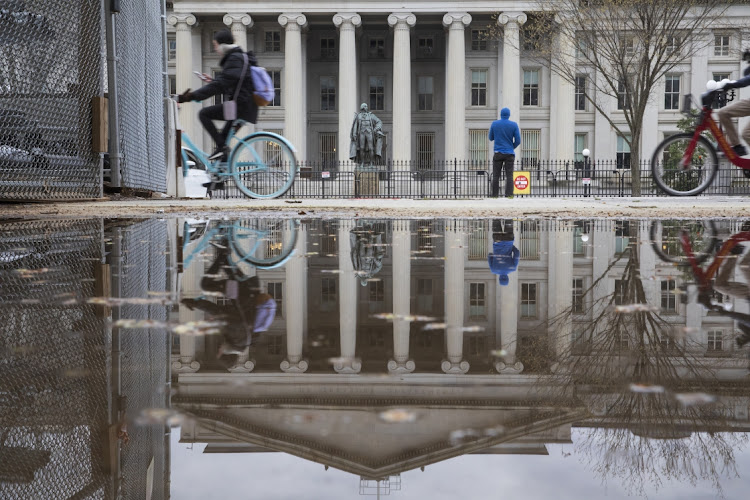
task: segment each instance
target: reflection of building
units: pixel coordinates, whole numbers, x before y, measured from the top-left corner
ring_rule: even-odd
[[[500,286],[486,263],[492,247],[491,221],[386,220],[386,250],[381,271],[361,288],[350,259],[349,236],[354,220],[324,220],[303,224],[297,252],[284,268],[257,272],[261,281],[280,301],[281,313],[268,335],[252,352],[253,369],[232,373],[211,364],[214,347],[207,338],[189,354],[200,366],[195,373],[179,373],[174,405],[196,418],[181,431],[184,442],[209,442],[208,452],[281,450],[370,478],[381,478],[465,453],[545,453],[544,444],[570,440],[570,425],[624,427],[645,436],[649,421],[632,423],[633,415],[609,414],[600,407],[610,388],[587,399],[569,398],[552,402],[543,394],[560,382],[550,369],[558,357],[574,355],[580,326],[605,311],[595,302],[608,295],[617,301],[624,267],[623,252],[630,245],[638,254],[638,272],[647,298],[671,324],[688,328],[689,351],[728,384],[713,386],[712,393],[721,396],[722,408],[715,427],[730,430],[749,430],[747,398],[730,387],[735,383],[745,384],[747,364],[731,346],[733,320],[704,312],[691,294],[685,305],[674,292],[686,277],[674,275],[674,267],[660,262],[649,244],[649,224],[645,221],[515,221],[514,233],[523,257],[508,286]],[[403,407],[406,421],[396,426],[382,419],[382,411]],[[675,428],[681,433],[712,428],[685,417]],[[570,311],[565,322],[549,326],[548,319]],[[664,429],[650,431],[666,438]]]

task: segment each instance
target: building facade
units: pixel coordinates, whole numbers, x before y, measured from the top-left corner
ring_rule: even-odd
[[[530,163],[540,160],[580,161],[583,149],[590,149],[593,158],[626,160],[630,153],[628,144],[581,95],[580,88],[590,84],[597,75],[584,65],[574,86],[540,64],[524,46],[523,26],[539,7],[536,1],[517,2],[484,0],[383,2],[347,1],[235,1],[221,2],[177,0],[168,5],[169,71],[173,94],[200,84],[192,71],[214,73],[219,70],[219,56],[211,50],[212,35],[220,29],[230,29],[241,46],[255,52],[260,64],[270,72],[278,94],[271,106],[262,110],[256,128],[283,133],[297,147],[300,160],[335,163],[349,160],[349,132],[358,106],[365,102],[382,121],[387,136],[384,160],[393,161],[393,169],[431,168],[439,161],[468,160],[484,167],[492,154],[486,132],[502,107],[508,107],[523,131],[520,157]],[[750,6],[731,6],[725,25],[714,30],[704,49],[682,61],[657,86],[643,124],[642,153],[648,157],[662,138],[679,130],[681,95],[702,93],[708,80],[741,77],[740,53],[750,38],[750,31],[738,27],[748,25]],[[184,130],[210,148],[210,138],[202,132],[195,113],[204,102],[183,105],[180,118]],[[624,115],[613,96],[604,106],[616,123],[626,124]],[[340,164],[340,169],[352,169],[352,165]],[[750,96],[744,89],[740,97]]]

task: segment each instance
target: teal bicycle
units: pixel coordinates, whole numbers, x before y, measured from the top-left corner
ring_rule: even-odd
[[[230,130],[226,143],[233,144],[227,161],[211,161],[208,154],[196,146],[184,132],[182,136],[182,158],[183,172],[187,176],[189,161],[193,161],[197,167],[202,168],[211,176],[212,184],[218,184],[231,179],[240,191],[248,197],[260,199],[270,199],[279,197],[286,193],[294,183],[298,168],[294,146],[282,136],[274,133],[263,131],[253,133],[238,139],[235,134],[247,123],[243,120],[235,120]]]

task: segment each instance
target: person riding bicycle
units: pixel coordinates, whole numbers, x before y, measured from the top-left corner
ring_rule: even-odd
[[[741,143],[732,119],[750,115],[750,97],[739,101],[733,104],[720,109],[716,113],[725,132],[728,141],[732,148],[738,156],[746,156],[748,152],[745,146]],[[725,83],[722,88],[725,90],[741,88],[750,85],[750,65],[743,71],[743,78],[735,81],[730,81]],[[743,128],[742,137],[746,143],[750,144],[750,123]],[[743,60],[750,64],[750,50],[746,50],[743,55]]]
[[[233,100],[245,62],[242,48],[235,44],[231,32],[227,30],[221,30],[215,34],[213,41],[213,47],[215,51],[223,56],[220,62],[222,70],[213,80],[197,90],[188,89],[177,97],[178,102],[202,101],[212,96],[222,94],[225,100]],[[229,153],[229,148],[225,143],[234,121],[227,121],[219,133],[212,120],[225,120],[222,103],[201,108],[198,114],[200,122],[215,142],[217,148],[208,159],[226,161]],[[258,107],[255,103],[253,97],[254,90],[250,66],[257,65],[257,61],[252,52],[247,52],[248,60],[248,66],[245,71],[243,81],[237,97],[237,118],[250,123],[256,123],[258,114]]]

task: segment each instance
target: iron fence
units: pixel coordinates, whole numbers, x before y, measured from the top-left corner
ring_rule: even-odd
[[[371,171],[357,171],[352,163],[320,162],[301,162],[295,182],[283,198],[399,198],[422,199],[466,199],[487,198],[491,195],[492,162],[455,162],[432,163],[437,168],[425,169],[417,162],[390,162]],[[583,162],[551,161],[537,161],[529,165],[517,160],[515,171],[528,172],[530,188],[528,193],[519,196],[538,197],[633,197],[632,171],[617,160],[598,160],[584,166]],[[722,166],[712,184],[702,195],[750,195],[750,181],[739,168]],[[666,196],[652,179],[649,160],[640,163],[640,197]],[[223,198],[242,198],[243,194],[230,181],[226,190],[214,192],[212,196]],[[505,174],[501,171],[499,182],[501,194],[505,181]]]

